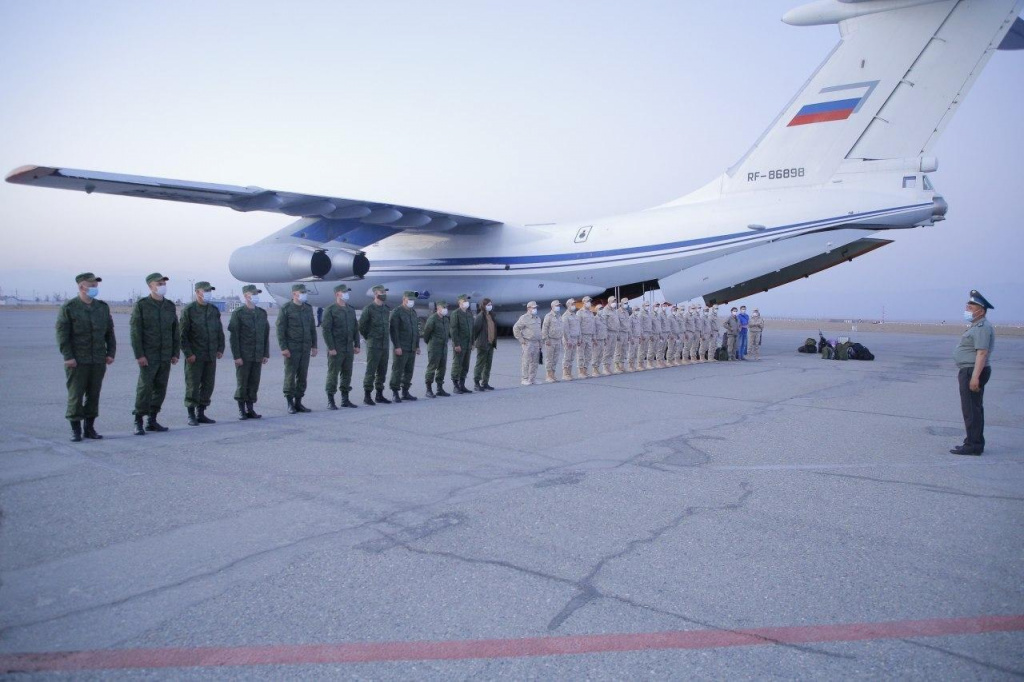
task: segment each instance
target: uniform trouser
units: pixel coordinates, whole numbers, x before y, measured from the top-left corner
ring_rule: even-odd
[[[578,366],[580,370],[590,370],[593,363],[594,343],[594,339],[592,335],[581,336],[581,344],[578,355]]]
[[[494,349],[489,343],[485,348],[477,348],[476,360],[474,370],[474,382],[488,383],[492,364]]]
[[[964,441],[964,446],[977,449],[983,449],[985,444],[984,431],[984,413],[983,404],[984,388],[990,378],[991,368],[986,366],[979,375],[980,388],[978,392],[971,391],[969,385],[973,372],[973,367],[959,369],[958,380],[962,411],[966,433]]]
[[[206,407],[210,406],[215,383],[216,367],[216,360],[203,361],[198,359],[190,365],[186,360],[184,369],[185,377],[185,392],[184,403],[186,407]]]
[[[521,344],[522,353],[521,362],[521,380],[525,382],[533,383],[536,378],[537,367],[539,363],[540,345],[539,341],[523,341]]]
[[[470,363],[470,358],[472,349],[470,345],[463,345],[461,353],[453,350],[453,356],[451,370],[451,375],[454,380],[464,380],[468,374]],[[441,376],[436,380],[443,381],[444,377],[444,371],[442,370]]]
[[[382,391],[384,387],[388,369],[389,349],[386,345],[384,346],[368,346],[367,349],[366,361],[367,365],[364,377],[363,387],[364,391],[368,392],[373,390]]]
[[[676,359],[676,339],[675,335],[670,335],[667,340],[667,359],[670,363]]]
[[[572,376],[574,367],[577,363],[580,349],[576,339],[563,339],[563,359],[562,368],[563,374]]]
[[[242,366],[236,368],[236,377],[237,387],[233,398],[237,401],[241,401],[253,403],[257,402],[261,377],[262,363],[261,359],[256,361],[243,361]]]
[[[698,347],[698,359],[709,359],[709,353],[711,346],[712,337],[709,335],[701,335]]]
[[[98,408],[101,389],[107,365],[103,362],[99,363],[81,363],[73,368],[65,367],[67,380],[68,400],[66,418],[73,421],[80,421],[84,419],[95,419],[98,415]]]
[[[560,339],[549,339],[544,346],[544,356],[546,372],[557,376],[558,371],[562,368],[563,350],[563,345]]]
[[[743,358],[747,353],[748,333],[748,329],[741,329],[739,333],[737,349],[738,357]]]
[[[759,359],[760,355],[760,349],[762,332],[751,330],[750,333],[750,346],[752,350],[752,353],[755,358]]]
[[[595,372],[599,371],[599,368],[603,366],[605,350],[608,343],[608,339],[596,339],[595,337],[593,349],[593,368]]]
[[[407,390],[410,388],[413,376],[416,355],[414,350],[409,350],[403,349],[401,355],[393,355],[389,386],[392,391],[403,390]]]
[[[351,392],[351,382],[354,354],[354,350],[339,350],[335,356],[328,355],[328,362],[325,389],[328,394],[332,395],[340,389],[343,393]]]
[[[653,335],[648,337],[644,351],[643,358],[645,362],[652,363],[656,361],[657,336]]]
[[[307,386],[307,377],[311,353],[310,349],[300,350],[290,350],[290,357],[284,359],[284,374],[283,393],[285,397],[300,398],[304,396]]]
[[[617,347],[619,343],[619,332],[609,331],[607,341],[606,339],[600,363],[601,365],[610,366],[614,360],[617,354]]]
[[[657,336],[655,347],[655,360],[660,361],[664,360],[666,345],[666,338],[663,332]]]
[[[725,341],[727,349],[728,359],[732,360],[736,359],[737,338],[737,334],[727,333],[725,335]]]
[[[613,359],[616,364],[622,364],[628,352],[629,336],[628,332],[623,332],[619,331],[617,335],[614,347],[614,354]]]
[[[436,349],[432,349],[428,347],[428,362],[425,374],[425,382],[428,386],[436,381],[439,384],[443,384],[446,375],[447,355],[447,346]],[[463,353],[455,353],[452,368],[452,375],[453,381],[457,381],[460,377],[456,365],[461,355],[468,355],[468,350]],[[464,363],[468,366],[468,357]]]
[[[156,415],[160,410],[165,399],[171,365],[169,362],[151,362],[145,367],[141,367],[137,387],[135,408],[133,414],[140,415]]]

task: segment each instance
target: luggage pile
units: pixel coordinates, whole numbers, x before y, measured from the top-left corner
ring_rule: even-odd
[[[837,360],[857,360],[870,361],[876,358],[867,347],[862,344],[845,339],[841,340],[827,340],[819,331],[819,340],[816,344],[812,337],[808,337],[803,344],[798,348],[796,352],[811,354],[820,354],[822,359]]]

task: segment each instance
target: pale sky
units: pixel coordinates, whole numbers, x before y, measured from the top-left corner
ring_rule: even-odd
[[[0,172],[34,163],[396,202],[525,224],[637,211],[682,196],[715,178],[742,155],[838,41],[836,26],[794,28],[779,21],[796,0],[550,3],[434,0],[430,2],[62,2],[0,2]],[[770,316],[879,317],[884,304],[888,319],[958,319],[969,289],[978,288],[996,305],[995,322],[1024,322],[1021,156],[1024,149],[1024,53],[997,52],[934,150],[941,166],[930,176],[951,206],[945,223],[895,234],[895,243],[855,261],[744,301]],[[0,184],[0,285],[5,293],[74,291],[73,275],[87,269],[104,276],[103,297],[114,299],[144,288],[144,275],[157,269],[171,277],[170,295],[187,299],[189,279],[209,279],[224,293],[241,290],[226,268],[231,250],[266,236],[291,220],[288,216]]]

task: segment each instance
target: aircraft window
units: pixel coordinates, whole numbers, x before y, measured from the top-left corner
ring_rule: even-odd
[[[916,187],[916,176],[904,176],[903,181],[903,189],[912,189]]]
[[[923,188],[928,191],[934,191],[934,187],[932,185],[928,176],[923,174],[922,178],[923,182]]]

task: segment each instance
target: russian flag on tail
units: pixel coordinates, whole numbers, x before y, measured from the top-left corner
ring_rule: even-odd
[[[803,105],[786,127],[790,127],[822,122],[845,120],[858,110],[874,89],[877,81],[871,82],[859,83],[830,87],[822,89],[819,94],[830,93],[837,93],[847,94],[850,90],[867,89],[859,97],[847,98]]]

